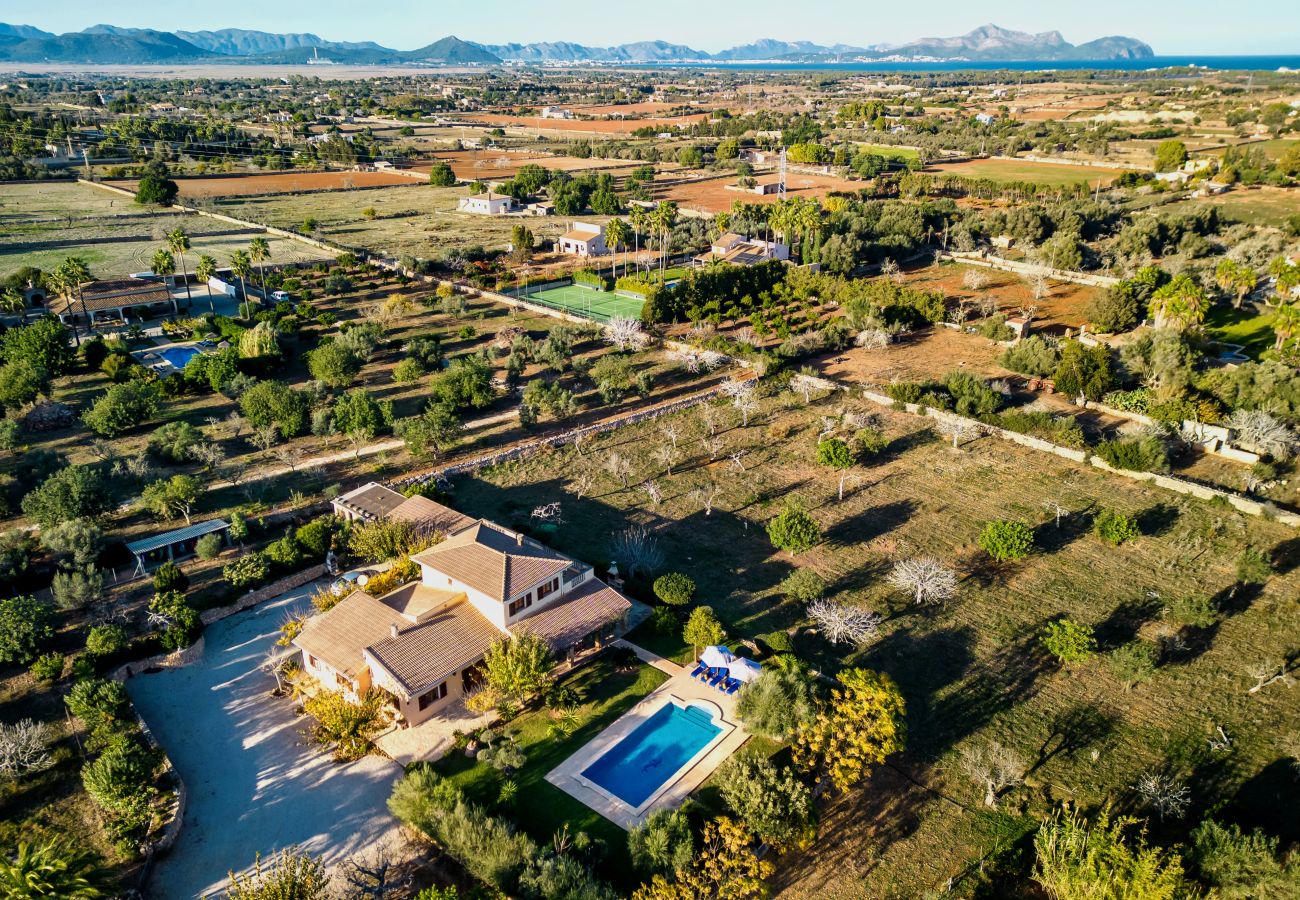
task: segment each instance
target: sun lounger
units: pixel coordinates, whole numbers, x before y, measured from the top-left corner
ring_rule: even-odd
[[[730,679],[727,683],[725,690],[725,693],[729,695],[735,694],[743,684],[738,680],[734,679]]]
[[[694,670],[691,673],[689,677],[696,678],[706,671],[706,667],[701,664],[697,664]]]
[[[724,669],[717,671],[717,674],[710,678],[708,683],[712,686],[717,686],[727,678],[727,671]]]

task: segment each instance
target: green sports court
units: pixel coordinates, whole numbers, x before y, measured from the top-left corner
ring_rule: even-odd
[[[607,323],[615,317],[640,318],[645,299],[571,284],[523,293],[521,298],[546,306]]]

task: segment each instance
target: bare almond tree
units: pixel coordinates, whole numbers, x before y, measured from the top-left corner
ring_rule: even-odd
[[[644,331],[643,323],[638,319],[627,317],[614,317],[605,328],[605,340],[620,352],[630,349],[637,350],[644,346],[648,338]]]
[[[296,471],[303,458],[302,452],[296,448],[284,446],[274,448],[272,452],[276,459],[292,473]]]
[[[665,468],[667,476],[671,477],[673,473],[672,470],[678,459],[678,454],[675,446],[668,445],[664,445],[655,449],[653,456],[656,461]]]
[[[711,461],[716,461],[722,453],[725,448],[725,443],[720,437],[714,436],[708,436],[701,439],[702,444]]]
[[[952,438],[952,446],[954,450],[959,449],[959,443],[980,435],[982,430],[974,423],[962,417],[952,416],[940,420],[938,424],[938,431]]]
[[[822,388],[815,377],[806,373],[798,373],[791,378],[790,385],[791,390],[802,395],[805,404],[810,403],[812,394]]]
[[[885,277],[896,282],[900,275],[900,268],[897,262],[892,259],[886,259],[880,265],[880,274]]]
[[[719,426],[717,412],[712,405],[705,404],[698,407],[698,415],[702,425],[709,436],[715,437]]]
[[[47,727],[30,719],[22,719],[12,724],[0,723],[0,777],[15,778],[49,768],[53,763],[53,758],[48,750]]]
[[[1170,775],[1159,773],[1147,773],[1140,776],[1135,786],[1135,790],[1144,805],[1156,812],[1162,822],[1168,817],[1179,818],[1184,814],[1190,802],[1190,791],[1182,782]]]
[[[958,580],[955,572],[933,557],[926,556],[903,560],[895,564],[889,576],[889,583],[898,589],[912,594],[916,604],[924,605],[944,602],[952,598],[956,592]]]
[[[722,489],[715,484],[711,483],[706,487],[701,487],[696,489],[692,492],[692,496],[703,508],[704,513],[706,517],[711,515],[715,502]]]
[[[675,422],[666,422],[660,427],[660,432],[669,443],[674,453],[678,448],[678,442],[680,438],[680,430],[678,426]]]
[[[1027,766],[1023,758],[1014,751],[995,741],[986,745],[964,748],[959,756],[959,764],[968,777],[976,784],[984,789],[984,804],[990,808],[997,808],[1001,795],[1023,781]]]
[[[404,891],[411,885],[412,876],[398,859],[386,841],[344,860],[337,868],[336,874],[343,884],[345,900],[387,900],[399,896],[405,896]]]
[[[1287,687],[1294,686],[1295,680],[1290,676],[1288,662],[1284,660],[1279,663],[1268,662],[1258,663],[1250,667],[1247,672],[1257,682],[1248,690],[1248,694],[1254,694],[1275,683],[1280,683]]]
[[[968,290],[974,292],[980,291],[986,287],[989,281],[987,273],[980,269],[976,268],[968,268],[963,275],[963,286]]]
[[[632,471],[632,465],[629,459],[617,451],[613,451],[606,457],[605,464],[606,471],[619,480],[623,488],[627,487]]]
[[[734,466],[739,472],[744,473],[746,470],[742,460],[745,452],[744,448],[731,453],[729,457]]]
[[[809,603],[807,609],[809,617],[823,636],[833,644],[845,643],[859,645],[869,642],[878,635],[882,619],[881,615],[867,608],[838,603],[828,598],[819,598]]]
[[[189,454],[192,459],[204,466],[206,470],[211,471],[219,468],[226,458],[226,454],[220,445],[214,442],[202,442],[190,448]]]
[[[265,452],[270,450],[279,440],[279,427],[273,424],[255,429],[249,436],[249,442],[255,447]]]
[[[657,483],[653,480],[647,480],[641,486],[642,491],[645,493],[651,504],[652,508],[657,510],[661,506],[663,498],[662,492]]]

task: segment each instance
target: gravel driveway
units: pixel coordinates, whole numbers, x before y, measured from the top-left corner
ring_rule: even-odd
[[[396,834],[397,825],[384,805],[401,768],[389,760],[372,756],[344,766],[305,742],[300,733],[306,720],[293,715],[290,702],[268,696],[274,679],[259,668],[278,635],[278,627],[289,613],[308,607],[313,583],[260,606],[218,622],[205,631],[205,657],[194,666],[134,677],[127,684],[137,708],[167,752],[189,791],[183,829],[173,851],[160,859],[152,877],[150,895],[161,900],[191,900],[222,889],[229,871],[246,869],[259,851],[264,857],[295,844],[335,862]]]

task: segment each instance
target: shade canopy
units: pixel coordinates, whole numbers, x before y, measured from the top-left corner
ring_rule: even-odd
[[[728,668],[735,658],[728,647],[712,645],[704,648],[700,656],[700,662],[711,668]]]
[[[755,680],[762,674],[762,667],[755,661],[744,658],[736,658],[731,665],[729,671],[730,676],[739,681],[747,683]]]

